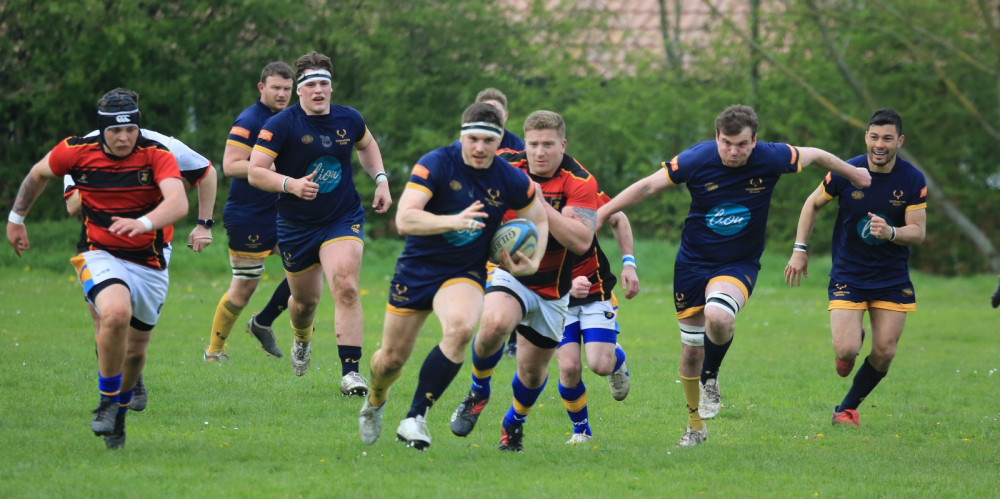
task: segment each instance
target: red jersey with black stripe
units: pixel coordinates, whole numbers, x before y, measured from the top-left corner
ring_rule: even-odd
[[[568,207],[576,207],[596,211],[598,206],[597,195],[598,189],[596,180],[577,160],[565,154],[562,162],[551,178],[546,178],[531,174],[525,152],[505,152],[499,155],[527,173],[531,179],[541,185],[545,200],[559,212]],[[537,272],[533,275],[517,277],[520,282],[545,299],[554,300],[566,294],[570,289],[573,275],[572,270],[577,258],[552,236],[550,232],[544,257],[541,261]],[[505,219],[516,217],[509,211]]]
[[[159,143],[139,135],[134,153],[122,158],[109,155],[103,151],[98,137],[70,137],[57,144],[50,153],[49,164],[54,174],[71,176],[81,196],[83,226],[77,248],[80,252],[99,249],[107,251],[118,258],[156,269],[166,269],[163,247],[172,240],[172,226],[130,237],[111,233],[108,229],[114,216],[137,219],[155,209],[164,198],[158,184],[168,178],[181,178],[177,162],[172,153]]]
[[[586,276],[592,285],[586,298],[576,298],[571,296],[568,306],[579,306],[585,304],[610,300],[614,289],[617,283],[617,278],[611,268],[609,262],[601,248],[595,235],[590,247],[584,255],[579,256],[572,272],[573,277]],[[598,207],[603,206],[611,199],[604,191],[598,190]]]

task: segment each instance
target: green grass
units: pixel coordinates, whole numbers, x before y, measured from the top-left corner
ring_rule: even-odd
[[[953,279],[917,274],[918,312],[910,315],[891,373],[861,407],[861,428],[832,427],[828,418],[851,382],[834,374],[825,293],[828,257],[815,256],[810,280],[802,289],[787,289],[780,274],[788,252],[767,253],[756,294],[738,319],[736,337],[722,370],[723,412],[709,424],[709,441],[685,451],[673,446],[687,421],[677,371],[679,343],[671,296],[673,246],[646,240],[636,248],[643,293],[622,305],[622,341],[632,373],[632,392],[624,402],[612,401],[605,380],[587,372],[593,446],[566,447],[570,425],[555,387],[555,363],[550,367],[550,382],[528,420],[524,454],[510,455],[496,451],[500,420],[509,400],[513,361],[505,357],[495,374],[495,395],[474,433],[465,439],[451,436],[447,420],[468,386],[468,365],[430,413],[429,429],[434,443],[422,454],[394,441],[395,426],[406,413],[422,358],[439,339],[438,321],[430,319],[389,401],[382,438],[371,447],[361,444],[356,431],[360,400],[341,398],[337,386],[340,375],[332,331],[332,301],[327,293],[318,313],[311,372],[296,379],[286,359],[268,359],[242,327],[247,311],[229,340],[229,363],[207,364],[201,360],[215,305],[230,280],[222,237],[204,256],[180,247],[173,257],[170,296],[150,347],[146,376],[151,395],[148,410],[130,415],[126,449],[112,453],[89,430],[90,411],[97,402],[91,322],[67,262],[76,230],[65,224],[30,225],[33,249],[20,261],[8,249],[0,253],[0,403],[0,497],[133,496],[162,497],[220,496],[395,497],[471,494],[492,497],[526,494],[534,496],[879,497],[982,497],[995,495],[1000,410],[996,404],[1000,374],[997,310],[989,309],[988,296],[995,283],[991,275]],[[369,244],[362,276],[366,324],[365,359],[378,347],[387,284],[399,243],[382,239]],[[249,308],[261,308],[280,276],[277,258],[268,261],[268,276]],[[276,324],[286,354],[291,341],[285,315]]]

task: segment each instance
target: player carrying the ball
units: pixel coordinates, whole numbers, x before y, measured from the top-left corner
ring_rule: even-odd
[[[390,286],[381,346],[371,357],[371,391],[364,401],[359,418],[359,434],[364,443],[373,444],[379,436],[390,388],[412,353],[418,332],[432,311],[437,315],[442,327],[442,341],[428,353],[421,368],[409,411],[397,428],[397,438],[420,450],[426,449],[432,440],[426,429],[426,414],[460,370],[466,350],[484,307],[484,287],[491,240],[507,211],[512,210],[535,223],[539,237],[534,257],[529,258],[520,252],[502,255],[505,268],[517,275],[530,275],[537,271],[546,247],[548,224],[543,203],[538,200],[535,184],[523,173],[495,155],[503,133],[501,113],[489,104],[476,103],[466,109],[462,117],[460,143],[432,150],[417,162],[398,204],[396,221],[398,232],[406,237]]]
[[[591,248],[594,236],[598,198],[598,183],[575,159],[566,154],[565,123],[559,114],[549,111],[537,111],[528,116],[524,124],[526,151],[518,153],[502,153],[501,157],[528,172],[532,179],[540,184],[545,197],[550,232],[544,257],[537,273],[530,276],[516,276],[506,262],[494,272],[486,297],[486,304],[472,350],[472,381],[470,391],[452,415],[451,431],[458,436],[466,436],[471,432],[490,397],[490,378],[501,358],[508,335],[516,329],[518,334],[517,371],[512,382],[513,400],[503,419],[499,449],[517,452],[522,451],[523,423],[547,383],[547,366],[562,338],[565,318],[567,313],[574,261]]]

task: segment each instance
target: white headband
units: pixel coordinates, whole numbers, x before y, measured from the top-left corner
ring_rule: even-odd
[[[330,72],[324,69],[308,69],[298,78],[297,89],[302,87],[306,83],[312,80],[321,79],[329,81],[332,81],[331,74]]]
[[[503,134],[503,128],[493,123],[481,121],[473,122],[463,123],[461,127],[461,136],[462,136],[472,133],[483,133],[496,136],[498,138],[502,138]]]

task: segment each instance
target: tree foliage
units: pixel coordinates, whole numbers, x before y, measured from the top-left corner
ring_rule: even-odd
[[[334,58],[334,101],[360,109],[379,142],[395,193],[401,190],[410,166],[425,152],[455,140],[461,111],[488,85],[504,90],[510,100],[509,129],[517,131],[535,108],[562,112],[568,123],[569,152],[591,170],[612,195],[694,143],[714,138],[713,119],[725,106],[738,102],[754,104],[761,118],[761,139],[821,147],[845,158],[864,153],[860,128],[875,106],[895,107],[905,117],[906,150],[940,186],[943,201],[963,213],[982,234],[998,234],[1000,217],[984,216],[1000,209],[996,186],[1000,171],[992,156],[1000,125],[1000,14],[995,3],[978,0],[831,0],[747,2],[748,8],[717,12],[687,34],[678,31],[683,9],[692,9],[692,1],[659,1],[665,52],[622,51],[616,15],[602,2],[532,0],[520,11],[496,3],[467,1],[311,0],[296,5],[277,0],[137,2],[27,0],[0,0],[0,112],[4,128],[0,140],[0,200],[8,207],[26,170],[61,138],[93,129],[95,100],[112,87],[125,86],[141,92],[144,126],[178,137],[219,164],[228,128],[236,114],[255,99],[260,67],[273,60],[291,61],[312,49]],[[948,273],[983,271],[992,257],[963,242],[969,239],[933,201],[929,206],[928,241],[916,250],[916,266]],[[689,198],[679,189],[628,211],[640,235],[677,239]],[[788,245],[801,204],[823,175],[814,171],[783,180],[772,209],[769,238],[772,244]],[[32,211],[32,218],[62,216],[61,200],[51,187]],[[831,214],[818,227],[813,247],[827,240]],[[378,232],[388,217],[374,217],[368,224]],[[372,183],[359,179],[358,185],[368,197]],[[219,203],[224,202],[226,182],[221,182]]]

